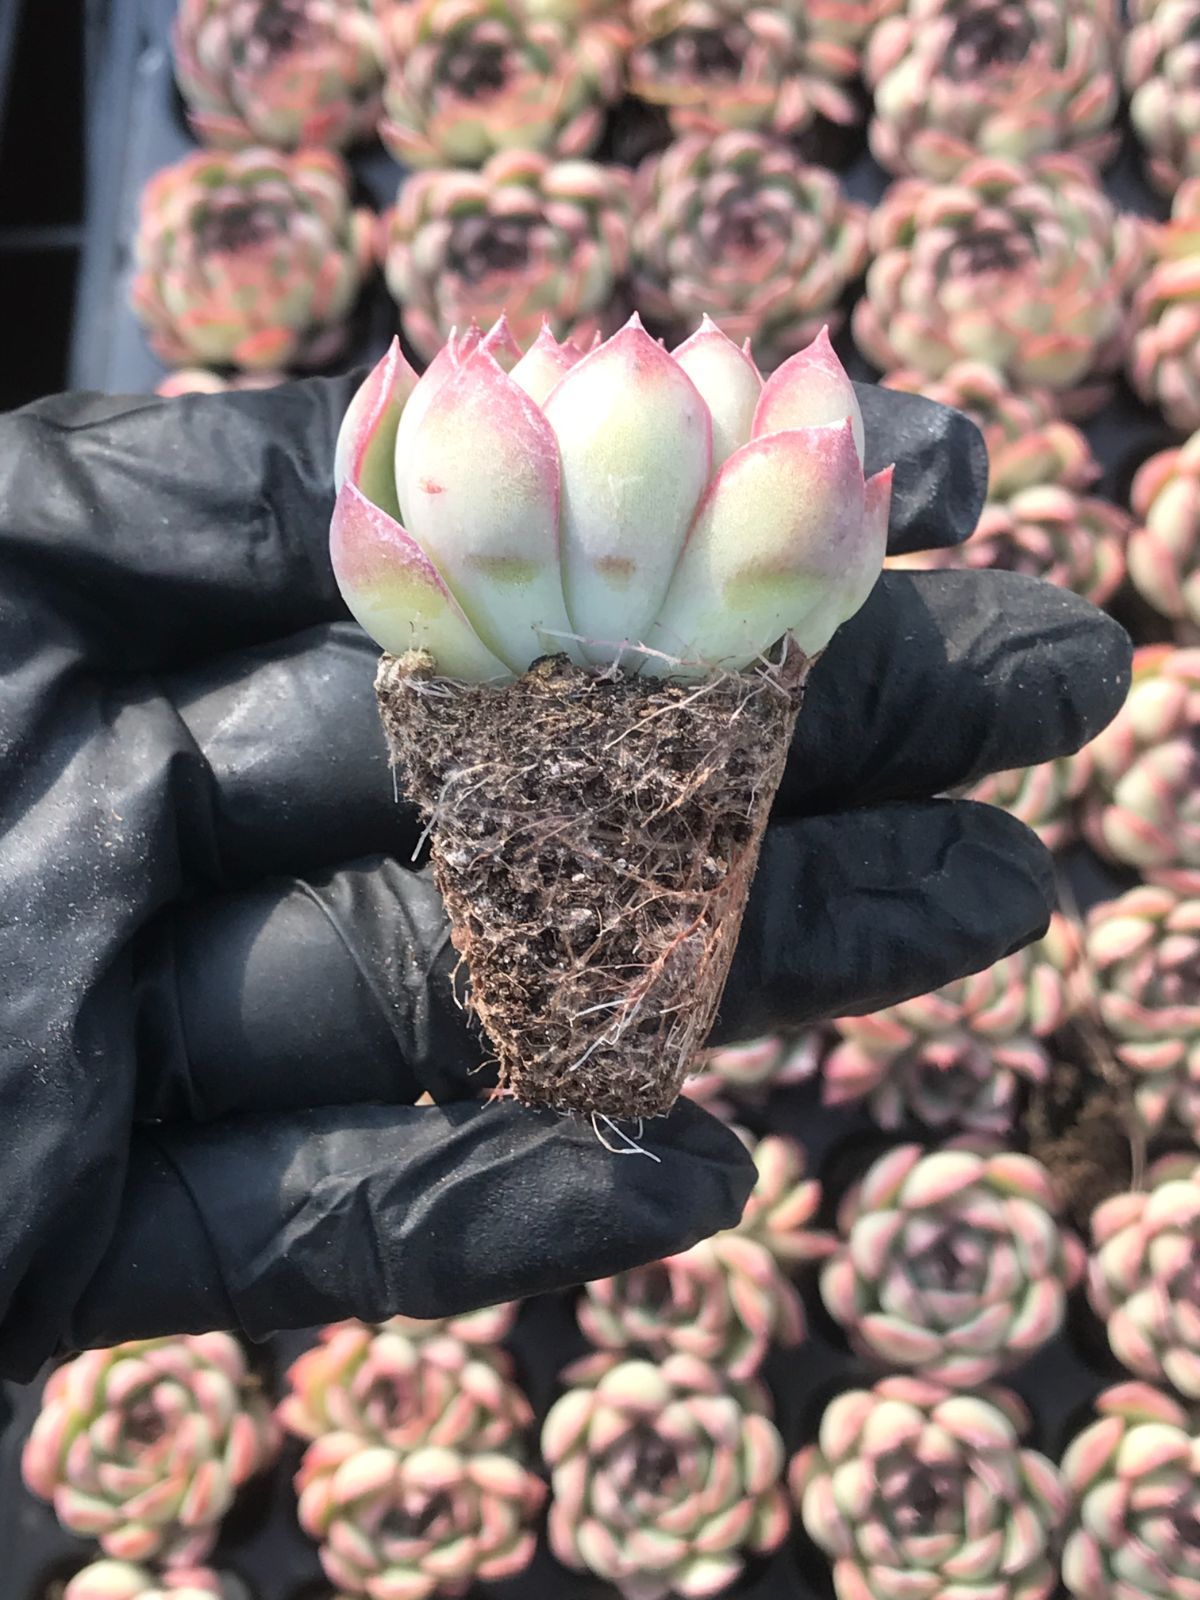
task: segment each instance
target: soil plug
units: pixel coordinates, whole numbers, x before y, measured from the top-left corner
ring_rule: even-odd
[[[419,380],[395,344],[354,397],[339,435],[331,551],[336,577],[352,613],[384,649],[376,685],[384,726],[406,791],[427,817],[435,874],[470,981],[469,1003],[498,1057],[500,1085],[524,1102],[617,1119],[662,1114],[671,1107],[712,1026],[811,663],[866,598],[883,564],[892,470],[864,479],[861,412],[825,332],[764,382],[752,359],[708,322],[670,354],[634,319],[586,353],[543,332],[523,355],[504,325],[451,338]]]

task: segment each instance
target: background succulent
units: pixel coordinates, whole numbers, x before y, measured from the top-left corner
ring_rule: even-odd
[[[672,1355],[658,1364],[601,1355],[577,1364],[564,1375],[570,1386],[549,1411],[542,1432],[542,1452],[552,1479],[548,1532],[552,1551],[566,1566],[603,1576],[631,1600],[659,1600],[669,1594],[691,1600],[719,1593],[739,1577],[748,1554],[773,1551],[788,1534],[789,1515],[782,1482],[784,1444],[765,1410],[765,1398],[755,1391],[730,1389],[720,1370],[686,1355]]]
[[[202,1560],[215,1540],[218,1525],[242,1484],[272,1461],[279,1439],[268,1405],[248,1370],[239,1344],[226,1334],[213,1333],[127,1342],[109,1349],[88,1351],[53,1371],[46,1385],[40,1413],[23,1449],[22,1473],[29,1490],[52,1503],[60,1522],[73,1532],[97,1539],[108,1556],[136,1562],[154,1558],[188,1566]]]
[[[865,58],[864,74],[875,98],[869,133],[872,152],[889,171],[943,181],[954,178],[977,154],[1028,162],[1049,152],[1069,151],[1093,163],[1104,163],[1115,151],[1118,137],[1112,129],[1119,103],[1116,63],[1118,28],[1111,0],[910,0],[906,7],[873,30]]]
[[[1056,916],[1046,939],[979,972],[933,992],[868,1015],[837,1020],[842,1042],[831,1051],[822,1068],[825,1103],[836,1105],[868,1096],[872,1116],[883,1128],[895,1128],[912,1119],[931,1127],[987,1134],[1004,1132],[1012,1125],[1020,1083],[1041,1081],[1050,1068],[1044,1039],[1064,1024],[1078,1005],[1078,940],[1065,920]]]
[[[1172,193],[1182,179],[1200,173],[1200,5],[1196,0],[1128,0],[1129,27],[1124,41],[1123,74],[1132,125],[1146,153],[1146,168],[1153,183],[1165,193]]]
[[[1089,1264],[1089,1295],[1096,1314],[1104,1320],[1111,1350],[1128,1369],[1157,1383],[1164,1380],[1190,1399],[1200,1398],[1200,1162],[1194,1154],[1176,1154],[1159,1159],[1147,1172],[1144,1187],[1112,1197],[1097,1208],[1091,1222],[1093,1249]]]
[[[606,107],[620,94],[625,34],[618,24],[571,18],[560,8],[526,4],[524,0],[415,0],[386,7],[383,18],[387,69],[380,136],[394,156],[406,167],[478,166],[500,150],[537,150],[562,158],[586,155],[599,139]]]
[[[608,312],[627,265],[632,214],[630,178],[623,170],[578,160],[554,162],[532,151],[512,151],[493,156],[480,171],[440,170],[416,174],[405,183],[384,222],[382,241],[386,282],[399,305],[407,338],[422,355],[432,359],[455,327],[493,323],[503,312],[516,340],[531,344],[545,320],[558,340],[574,337],[581,352],[601,328],[610,332]]]
[[[928,1153],[911,1143],[882,1155],[844,1199],[839,1211],[840,1247],[821,1272],[821,1294],[826,1306],[857,1349],[888,1367],[909,1369],[954,1388],[973,1387],[1026,1358],[1059,1331],[1069,1290],[1082,1271],[1080,1242],[1058,1226],[1056,1197],[1047,1170],[1029,1157],[1011,1152],[947,1148]]]
[[[795,1347],[805,1337],[803,1304],[785,1269],[823,1258],[834,1246],[829,1236],[810,1227],[821,1200],[820,1183],[806,1176],[804,1149],[790,1138],[774,1135],[750,1143],[760,1175],[739,1224],[673,1257],[586,1285],[577,1313],[580,1326],[591,1343],[603,1349],[661,1357],[680,1352],[717,1366],[738,1382],[756,1375],[772,1346]]]
[[[803,5],[796,0],[773,6],[738,0],[631,0],[632,44],[628,69],[630,90],[644,101],[664,107],[675,132],[712,134],[728,128],[750,129],[790,136],[804,131],[818,116],[840,125],[858,121],[858,109],[851,87],[860,61],[854,40],[868,9],[836,4]]]
[[[839,1395],[824,1411],[816,1443],[802,1451],[793,1464],[792,1481],[806,1532],[832,1559],[837,1600],[947,1600],[956,1594],[988,1596],[988,1600],[1046,1600],[1056,1586],[1056,1542],[1066,1503],[1057,1472],[1049,1460],[1019,1443],[1030,1422],[1020,1401],[1008,1391],[990,1389],[977,1394],[959,1394],[925,1378],[891,1376],[868,1388]]]
[[[310,1440],[328,1432],[344,1431],[400,1451],[424,1445],[491,1450],[504,1445],[532,1424],[532,1410],[513,1380],[511,1361],[503,1350],[469,1345],[443,1331],[419,1331],[399,1325],[346,1322],[322,1329],[319,1343],[298,1357],[288,1373],[290,1390],[277,1412],[285,1428]]]
[[[194,133],[205,142],[228,147],[259,143],[286,149],[320,146],[339,148],[373,133],[379,115],[382,78],[381,40],[373,0],[182,0],[176,12],[172,38],[176,76]]]
[[[255,148],[228,154],[201,151],[159,171],[144,189],[136,244],[137,270],[131,289],[132,303],[156,352],[168,365],[231,365],[256,370],[318,365],[334,357],[343,346],[346,324],[372,257],[372,224],[368,214],[350,207],[345,167],[332,152],[304,151],[291,155]]]
[[[1110,377],[1125,356],[1129,299],[1145,251],[1141,225],[1133,218],[1118,215],[1084,163],[1068,155],[1043,157],[1035,171],[999,158],[977,158],[946,185],[911,178],[892,185],[870,218],[869,232],[873,258],[853,320],[854,335],[863,353],[881,369],[910,368],[928,378],[939,378],[964,357],[989,362],[1017,390],[1031,385],[1051,388],[1073,413],[1086,414],[1105,398]]]
[[[1094,848],[1112,861],[1139,868],[1150,880],[1168,878],[1176,870],[1200,867],[1200,649],[1175,649],[1170,646],[1145,646],[1135,652],[1131,693],[1117,716],[1088,747],[1090,787],[1083,816],[1084,829]]]
[[[703,1053],[697,1071],[686,1082],[685,1091],[692,1098],[708,1106],[727,1097],[734,1101],[755,1102],[774,1090],[808,1081],[816,1076],[829,1036],[825,1029],[810,1029],[795,1035],[781,1034],[768,1035],[742,1044],[716,1047]]]
[[[259,372],[237,373],[225,376],[205,368],[181,368],[170,373],[156,385],[155,391],[161,398],[175,398],[189,394],[214,394],[235,391],[250,391],[271,388],[287,380],[288,374],[280,372]]]
[[[62,1590],[62,1600],[250,1600],[248,1589],[237,1579],[205,1568],[179,1568],[156,1574],[144,1567],[121,1561],[101,1560],[91,1564],[76,1574]]]
[[[840,301],[866,265],[866,211],[844,197],[834,174],[804,163],[786,143],[737,129],[712,137],[701,134],[684,137],[644,163],[638,174],[638,213],[633,236],[635,298],[645,314],[679,333],[707,314],[732,340],[750,340],[759,366],[769,369],[808,343],[825,323],[835,330],[841,320]]]
[[[964,797],[1005,810],[1031,828],[1050,850],[1062,850],[1076,841],[1078,834],[1078,803],[1088,785],[1090,769],[1085,751],[1077,755],[992,775],[964,792]]]
[[[1128,551],[1129,574],[1138,591],[1157,611],[1175,623],[1181,637],[1193,642],[1200,638],[1200,431],[1180,447],[1158,453],[1143,464],[1133,480],[1131,502],[1138,525],[1131,536]]]
[[[1129,518],[1111,502],[1086,492],[1102,471],[1082,431],[1059,416],[1054,396],[1046,388],[1013,393],[997,370],[981,362],[963,360],[934,382],[911,371],[892,374],[883,380],[887,386],[920,393],[967,413],[981,427],[988,447],[989,477],[987,500],[971,539],[954,549],[897,558],[893,564],[919,568],[966,567],[1012,570],[1047,579],[1102,605],[1113,596],[1124,578]]]
[[[532,1526],[545,1497],[545,1485],[512,1454],[498,1451],[460,1451],[432,1445],[401,1453],[382,1446],[365,1446],[357,1435],[330,1432],[307,1449],[296,1475],[300,1525],[313,1538],[321,1541],[320,1557],[328,1578],[350,1597],[363,1596],[373,1600],[428,1600],[434,1596],[463,1596],[477,1580],[500,1580],[522,1571],[532,1558],[537,1539]]]
[[[1095,1400],[1097,1419],[1072,1441],[1062,1459],[1062,1477],[1070,1502],[1070,1517],[1062,1564],[1064,1582],[1076,1600],[1183,1600],[1200,1591],[1200,1437],[1196,1414],[1148,1384],[1129,1382],[1106,1389]]]
[[[1117,1059],[1132,1074],[1134,1106],[1147,1132],[1156,1132],[1171,1118],[1200,1141],[1200,874],[1190,889],[1143,886],[1095,907],[1088,920],[1087,953],[1099,987],[1098,1007]]]
[[[1200,284],[1200,178],[1183,182],[1173,200],[1170,222],[1143,229],[1150,253],[1149,266],[1138,285],[1133,304],[1133,329],[1128,361],[1129,379],[1142,398],[1159,407],[1174,427],[1187,432],[1200,426],[1200,315],[1196,305]]]

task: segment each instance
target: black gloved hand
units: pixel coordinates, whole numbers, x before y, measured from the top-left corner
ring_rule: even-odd
[[[156,1332],[239,1326],[252,1335],[349,1316],[439,1315],[596,1276],[679,1249],[737,1218],[753,1175],[736,1138],[688,1104],[643,1135],[662,1163],[608,1153],[589,1127],[507,1103],[478,1104],[480,1047],[452,997],[447,929],[429,876],[409,866],[418,822],[394,797],[372,692],[376,648],[345,618],[326,555],[333,441],[354,380],[299,383],[274,392],[153,402],[62,397],[0,422],[0,1371],[24,1378],[54,1349]],[[1126,688],[1127,642],[1118,628],[1074,596],[1009,575],[889,575],[816,668],[722,1013],[721,1038],[897,1000],[987,964],[1042,931],[1051,892],[1050,862],[1032,834],[1000,812],[931,794],[1079,746],[1113,714]],[[974,525],[986,472],[978,433],[960,418],[908,396],[863,391],[873,466],[897,458],[893,548],[953,543]]]

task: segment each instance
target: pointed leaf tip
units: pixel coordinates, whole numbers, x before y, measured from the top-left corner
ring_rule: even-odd
[[[853,385],[832,347],[826,326],[809,345],[785,361],[766,381],[753,423],[752,438],[769,433],[838,422],[847,417],[851,420],[860,460],[864,458],[865,441],[862,414]]]

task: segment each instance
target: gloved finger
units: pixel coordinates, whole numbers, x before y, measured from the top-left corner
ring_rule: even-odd
[[[1112,719],[1128,691],[1131,645],[1123,629],[1086,600],[1044,582],[1008,572],[884,573],[863,609],[836,633],[813,670],[775,810],[777,814],[825,812],[847,806],[930,795],[967,785],[990,773],[1040,762],[1079,749]]]
[[[895,463],[888,540],[889,553],[896,554],[953,546],[963,542],[974,530],[986,496],[988,469],[986,446],[977,426],[961,413],[919,396],[885,389],[876,384],[854,384],[863,415],[866,445],[864,469],[869,475],[891,463]]]
[[[457,1004],[452,980],[456,959],[432,877],[385,861],[358,865],[307,883],[293,882],[212,901],[149,929],[138,981],[139,1037],[155,1041],[140,1059],[138,1113],[145,1118],[209,1118],[250,1111],[372,1100],[410,1101],[427,1089],[437,1101],[473,1096],[492,1079],[479,1069],[488,1047]],[[1050,859],[1033,834],[998,810],[962,802],[926,802],[778,824],[770,827],[721,1015],[724,1038],[888,1003],[976,970],[1037,935],[1045,923],[1052,893]]]
[[[300,872],[382,851],[407,861],[419,838],[422,826],[414,808],[399,801],[373,688],[379,650],[354,622],[324,624],[284,642],[228,656],[162,679],[163,686],[211,774],[211,835],[219,861],[214,868],[225,880],[258,879],[275,873]]]
[[[619,1132],[507,1102],[436,1108],[357,1107],[281,1117],[245,1117],[210,1126],[146,1129],[137,1137],[115,1234],[64,1335],[68,1347],[108,1345],[129,1337],[235,1327],[255,1338],[352,1316],[374,1321],[396,1313],[430,1318],[563,1288],[674,1253],[736,1222],[754,1181],[754,1166],[737,1136],[689,1102],[643,1127],[636,1141],[649,1155],[613,1152],[626,1141]]]
[[[124,670],[157,670],[287,635],[346,613],[332,575],[327,547],[334,441],[356,378],[306,380],[266,392],[189,396],[156,403],[134,398],[118,409],[86,395],[63,396],[0,418],[0,548],[26,580],[51,595],[60,614],[76,623],[95,657]]]
[[[711,1042],[717,1044],[841,1015],[866,1013],[928,991],[988,965],[1044,934],[1055,899],[1054,866],[1049,852],[1026,826],[999,809],[967,801],[944,800],[876,807],[866,812],[777,823],[767,830],[747,912]]]

